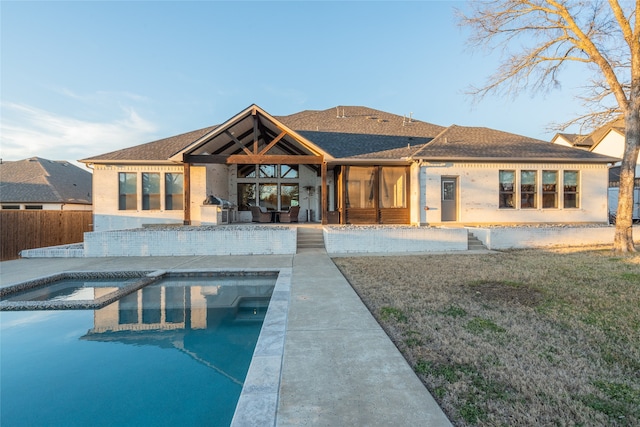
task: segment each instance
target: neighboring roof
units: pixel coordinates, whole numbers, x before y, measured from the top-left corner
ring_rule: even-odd
[[[449,128],[361,106],[341,106],[323,110],[308,110],[285,116],[271,116],[255,104],[221,125],[214,126],[82,160],[86,163],[101,162],[156,162],[181,161],[182,153],[227,155],[242,153],[242,149],[232,138],[249,148],[253,143],[254,124],[249,118],[256,113],[268,120],[259,122],[260,139],[263,146],[278,135],[284,128],[291,131],[284,139],[291,153],[320,149],[326,153],[332,163],[342,160],[362,160],[399,161],[412,156],[423,159],[457,159],[486,161],[500,159],[588,161],[604,163],[613,159],[591,153],[581,154],[575,150],[535,139],[481,127],[463,127],[454,125]],[[293,145],[305,140],[307,148],[297,148]]]
[[[27,159],[0,163],[0,200],[4,203],[69,203],[90,205],[92,201],[92,174],[66,161],[54,161],[36,157]]]
[[[441,133],[433,140],[416,151],[411,157],[419,159],[441,161],[445,160],[488,161],[502,160],[513,161],[571,161],[605,163],[617,160],[613,158],[580,150],[575,150],[569,147],[552,144],[544,141],[524,136],[482,127],[468,127],[452,125]]]
[[[621,116],[596,129],[592,132],[586,135],[576,134],[571,134],[559,133],[554,136],[553,140],[560,136],[569,142],[573,147],[591,151],[595,148],[610,131],[615,131],[622,135],[625,135],[625,122],[624,117]]]

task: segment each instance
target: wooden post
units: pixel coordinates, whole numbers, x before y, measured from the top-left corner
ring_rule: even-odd
[[[322,225],[327,224],[328,219],[327,186],[327,163],[323,161],[321,168],[321,190],[320,194],[322,198],[321,200],[322,212]]]
[[[190,212],[190,195],[191,191],[190,184],[190,164],[187,160],[184,164],[184,216],[183,225],[191,225]]]

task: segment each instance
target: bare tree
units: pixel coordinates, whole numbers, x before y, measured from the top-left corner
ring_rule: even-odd
[[[613,249],[618,252],[635,252],[632,230],[633,191],[636,165],[640,148],[640,0],[494,0],[489,1],[468,1],[469,13],[458,11],[461,25],[472,28],[471,45],[503,50],[504,59],[494,75],[490,76],[485,86],[473,89],[472,93],[479,97],[500,91],[515,94],[525,89],[536,91],[549,89],[558,85],[560,72],[570,63],[586,65],[593,72],[594,78],[588,84],[589,91],[582,98],[591,111],[558,127],[563,128],[578,122],[593,126],[621,116],[625,119],[625,146],[620,173],[620,189]],[[516,47],[517,53],[510,52],[509,47]]]

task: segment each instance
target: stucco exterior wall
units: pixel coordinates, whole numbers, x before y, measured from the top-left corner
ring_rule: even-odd
[[[607,223],[608,219],[607,199],[608,173],[607,165],[589,165],[542,163],[537,164],[505,163],[497,164],[475,163],[425,163],[421,165],[419,176],[420,199],[420,223],[429,225],[450,224],[519,224],[542,223]],[[499,208],[499,170],[515,170],[517,176],[521,170],[538,170],[537,208],[530,209],[514,208]],[[559,171],[559,178],[564,170],[580,170],[579,199],[579,208],[566,209],[562,208],[542,208],[541,174],[543,170]],[[441,182],[443,176],[458,178],[457,222],[442,221]],[[559,199],[561,200],[562,186],[559,182]]]
[[[534,248],[593,245],[601,245],[612,244],[614,239],[615,225],[599,227],[549,227],[475,228],[470,229],[477,238],[490,250]],[[640,226],[633,226],[633,232],[637,242],[640,235]]]
[[[157,173],[183,173],[183,165],[105,165],[97,164],[94,166],[93,183],[94,231],[120,230],[140,227],[144,224],[173,223],[183,223],[183,210],[142,210],[141,197],[141,176],[142,172]],[[138,203],[136,210],[118,210],[119,188],[119,179],[118,175],[120,172],[137,173]],[[164,185],[161,185],[161,199],[164,200]]]
[[[467,250],[468,244],[468,234],[466,229],[460,228],[442,228],[399,226],[324,226],[323,231],[325,247],[328,253],[396,253],[419,252],[452,251]]]
[[[255,226],[242,229],[231,227],[218,228],[194,227],[172,230],[151,229],[147,230],[120,230],[105,232],[89,232],[84,234],[84,257],[129,256],[183,256],[206,255],[255,255],[278,254],[294,254],[296,250],[296,242],[297,230],[293,227],[266,227]]]

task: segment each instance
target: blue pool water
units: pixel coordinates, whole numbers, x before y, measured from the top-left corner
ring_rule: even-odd
[[[0,425],[9,426],[165,425],[229,426],[249,366],[275,280],[274,276],[244,276],[223,278],[174,277],[143,288],[99,310],[30,311],[0,312]]]
[[[117,282],[113,279],[101,278],[92,278],[90,279],[68,279],[58,280],[53,284],[23,291],[15,293],[1,299],[7,301],[62,301],[93,300],[97,293],[104,294],[115,291],[119,288],[127,284],[134,282],[140,278],[119,279]]]

